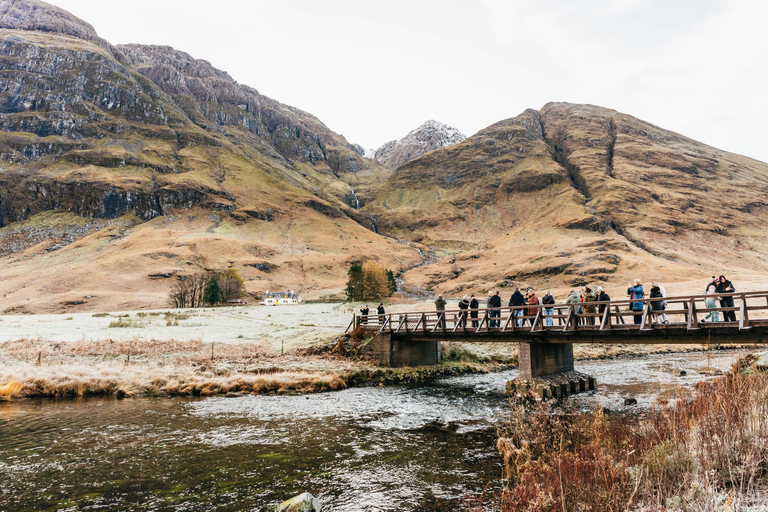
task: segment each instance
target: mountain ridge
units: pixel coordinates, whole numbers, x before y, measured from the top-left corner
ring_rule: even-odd
[[[168,46],[107,44],[88,24],[53,6],[48,20],[41,1],[0,2],[0,230],[0,278],[6,286],[0,310],[39,311],[127,309],[163,306],[174,278],[209,269],[237,268],[252,295],[267,289],[295,289],[310,298],[340,298],[349,265],[370,258],[401,274],[403,292],[458,294],[523,285],[558,289],[627,280],[650,268],[655,279],[666,282],[711,275],[713,267],[725,272],[768,274],[766,227],[768,220],[768,164],[713,148],[614,110],[592,105],[550,103],[496,123],[467,138],[447,144],[458,132],[434,121],[412,130],[415,150],[401,152],[408,160],[388,168],[363,156],[360,150],[309,113],[267,97],[206,62]]]

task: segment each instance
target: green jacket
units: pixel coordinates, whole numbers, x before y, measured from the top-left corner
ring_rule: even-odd
[[[439,298],[435,300],[435,302],[436,310],[440,311],[444,311],[446,306],[446,302],[443,298]]]
[[[596,306],[593,304],[588,304],[591,302],[596,302],[596,297],[594,293],[590,292],[584,296],[584,309],[586,313],[596,313]]]

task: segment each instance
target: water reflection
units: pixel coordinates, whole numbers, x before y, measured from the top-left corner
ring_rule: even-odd
[[[495,450],[495,428],[505,412],[504,382],[516,376],[515,371],[488,375],[472,375],[446,379],[425,387],[368,387],[314,395],[281,397],[267,396],[219,397],[201,400],[151,399],[130,400],[30,401],[0,404],[0,510],[50,510],[90,508],[112,510],[260,510],[300,492],[309,491],[319,497],[329,511],[461,510],[464,498],[479,495],[488,482],[490,492],[498,488],[502,466]],[[580,369],[598,377],[599,391],[574,399],[585,407],[604,406],[621,409],[625,396],[637,398],[639,407],[647,407],[679,386],[689,387],[715,369],[727,370],[740,354],[733,353],[668,355],[616,361],[601,361],[579,364]]]

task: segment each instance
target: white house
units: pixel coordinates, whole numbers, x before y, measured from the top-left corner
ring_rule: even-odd
[[[301,297],[292,290],[287,292],[272,292],[266,291],[263,303],[265,305],[282,305],[299,304],[301,301]]]

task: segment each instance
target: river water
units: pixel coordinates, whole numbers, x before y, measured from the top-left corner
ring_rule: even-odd
[[[516,371],[456,377],[417,387],[365,387],[305,396],[250,396],[197,399],[138,399],[28,400],[0,404],[0,511],[74,510],[263,510],[304,490],[318,497],[327,511],[431,511],[467,510],[467,500],[476,500],[485,493],[486,504],[501,486],[501,461],[495,449],[495,427],[502,422],[507,405],[503,384],[516,376]],[[624,408],[624,397],[635,397],[639,408],[646,408],[731,367],[744,351],[666,355],[578,363],[579,370],[597,377],[598,390],[569,399],[584,407]]]

